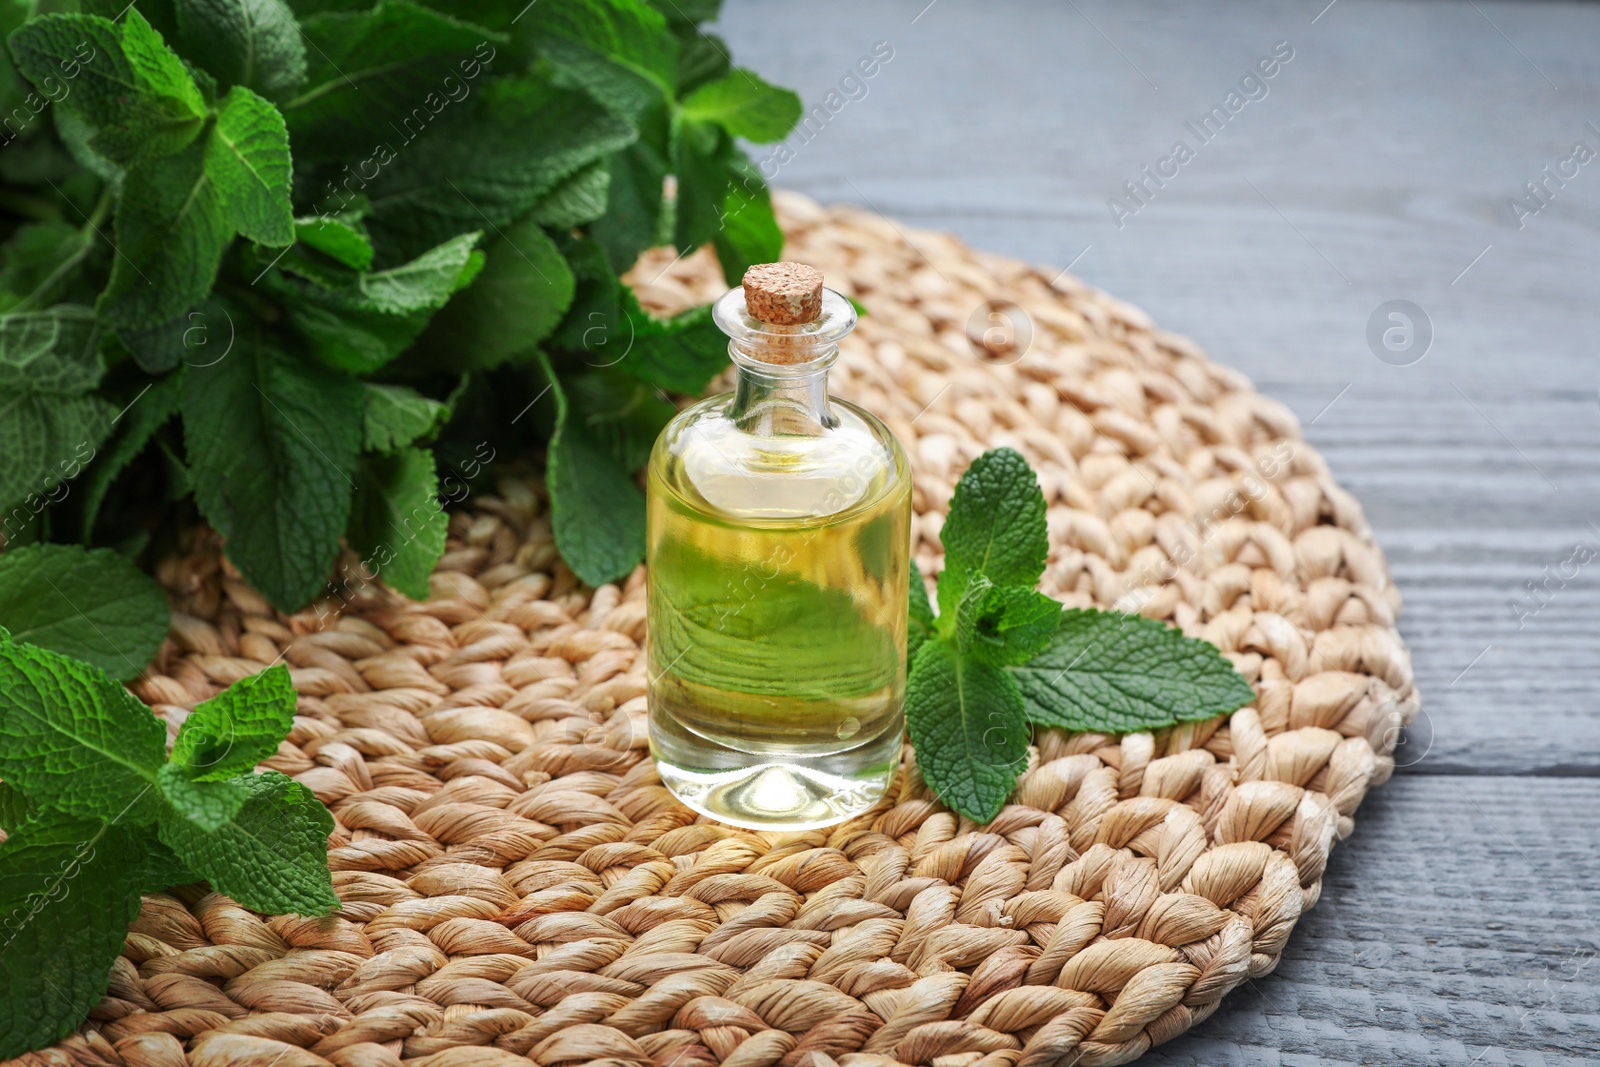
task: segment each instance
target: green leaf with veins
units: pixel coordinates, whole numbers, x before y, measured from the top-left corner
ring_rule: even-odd
[[[363,450],[383,454],[393,453],[407,445],[431,443],[450,415],[450,405],[427,397],[406,386],[363,383]]]
[[[908,587],[909,601],[908,622],[907,665],[915,661],[916,655],[922,644],[936,635],[937,621],[927,594],[926,585],[919,571],[913,563]]]
[[[158,96],[174,99],[183,105],[194,118],[203,118],[208,110],[199,88],[183,62],[137,8],[130,4],[122,20],[122,50],[135,76],[145,90]]]
[[[150,820],[156,774],[165,759],[165,729],[147,708],[98,668],[45,649],[19,643],[0,631],[0,777],[23,792],[34,804],[89,819],[121,819],[136,825]]]
[[[956,646],[962,653],[1000,666],[1024,663],[1050,643],[1062,614],[1061,603],[1044,594],[1022,586],[996,586],[979,573],[972,577],[957,609],[954,636]]]
[[[368,186],[373,212],[366,220],[378,246],[393,256],[410,256],[466,230],[504,228],[523,217],[566,178],[632,142],[637,134],[625,121],[580,92],[553,88],[530,80],[486,81],[463,105],[460,117],[431,126],[427,135],[407,144]]]
[[[555,538],[558,549],[575,574],[592,588],[624,577],[641,561],[644,551],[644,518],[643,497],[630,475],[589,432],[582,412],[576,410],[542,351],[536,355],[557,407],[556,425],[548,448],[547,473]]]
[[[374,250],[365,228],[359,221],[351,221],[339,216],[313,216],[295,220],[296,239],[346,266],[357,271],[367,271],[372,267]]]
[[[62,483],[78,474],[110,431],[116,408],[97,395],[89,395],[104,374],[99,349],[100,329],[90,309],[60,304],[46,311],[0,316],[0,455],[7,458],[0,468],[0,532],[14,538],[15,507],[25,504],[32,513],[43,509],[47,500],[57,500]]]
[[[677,412],[677,408],[655,389],[612,368],[599,367],[563,374],[562,385],[575,409],[584,413],[584,424],[589,437],[604,448],[625,471],[636,470],[646,461],[660,432]]]
[[[474,281],[484,262],[484,255],[473,248],[480,236],[475,232],[458,236],[406,264],[384,271],[359,274],[325,268],[293,254],[278,264],[282,272],[307,278],[306,282],[293,282],[277,274],[267,274],[266,285],[288,299],[287,316],[291,324],[306,338],[313,353],[330,367],[367,374],[391,362],[419,336],[435,313],[456,292]]]
[[[604,161],[596,161],[573,173],[543,197],[534,207],[532,218],[541,225],[555,229],[570,229],[598,219],[606,213],[611,177],[611,173]]]
[[[730,68],[729,51],[726,42],[718,36],[690,27],[679,34],[680,53],[674,79],[677,92],[680,96],[690,94],[699,87],[725,74]]]
[[[122,49],[122,31],[105,17],[78,14],[48,13],[33,18],[10,35],[9,46],[18,70],[37,87],[48,88],[47,78],[53,83],[70,82],[72,90],[62,97],[62,106],[79,115],[94,127],[112,126],[121,120],[128,101],[148,92]]]
[[[529,217],[503,231],[485,250],[486,265],[475,281],[435,317],[420,342],[412,365],[456,373],[492,369],[532,350],[557,326],[573,300],[575,281],[568,263],[535,218]]]
[[[36,812],[25,796],[13,786],[0,781],[0,829],[9,832],[13,831]]]
[[[946,552],[945,570],[939,577],[938,598],[942,626],[947,637],[955,621],[955,606],[959,603],[972,576],[982,574],[997,585],[1034,586],[1042,575],[1048,552],[1045,501],[1034,472],[1021,454],[1010,448],[996,448],[978,457],[958,481],[940,537]]]
[[[161,587],[126,558],[108,549],[89,550],[75,546],[46,544],[15,549],[0,556],[0,622],[16,640],[80,659],[123,681],[137,675],[154,656],[167,632],[170,613]]]
[[[66,1036],[101,1000],[130,925],[139,912],[147,867],[147,837],[124,826],[77,818],[60,812],[43,812],[10,834],[0,849],[0,929],[6,933],[5,951],[0,954],[0,1057],[13,1058]]]
[[[712,378],[728,365],[726,336],[714,324],[709,306],[695,307],[670,319],[656,319],[639,306],[630,288],[620,291],[621,306],[631,331],[632,345],[616,364],[618,369],[667,391],[695,395],[703,391]]]
[[[297,153],[309,159],[327,159],[338,165],[352,162],[351,145],[369,146],[377,136],[392,144],[391,152],[406,154],[420,133],[436,123],[443,129],[462,124],[463,114],[438,119],[446,110],[465,106],[445,95],[444,80],[452,77],[480,93],[488,63],[507,45],[508,37],[404,0],[382,0],[369,10],[314,14],[301,24],[310,48],[307,53],[308,73],[305,88],[283,106]]]
[[[519,40],[527,40],[561,72],[562,76],[609,108],[636,124],[648,110],[671,98],[678,57],[678,43],[661,14],[639,0],[548,0],[529,8],[518,26]]]
[[[180,728],[170,756],[169,766],[176,767],[190,780],[205,782],[220,782],[246,772],[274,754],[292,727],[298,699],[287,667],[278,664],[233,683],[221,693],[197,705]]]
[[[1251,685],[1211,643],[1189,637],[1161,622],[1137,616],[1091,609],[1066,610],[1047,649],[1024,664],[1009,668],[1019,684],[1029,719],[1039,724],[1072,730],[1117,733],[1158,729],[1180,721],[1203,720],[1237,710],[1256,698]]]
[[[241,84],[270,99],[280,99],[296,91],[307,78],[307,50],[296,19],[283,0],[175,0],[176,17],[184,51],[216,76],[222,90]]]
[[[253,241],[274,247],[294,243],[296,230],[290,199],[292,172],[288,135],[282,116],[273,105],[244,86],[235,86],[220,103],[215,126],[207,143],[204,167],[216,190],[223,215],[234,230]]]
[[[191,779],[180,765],[169,763],[160,768],[157,778],[159,790],[168,807],[204,832],[217,832],[236,816],[249,797],[249,793],[235,782]]]
[[[482,268],[484,258],[474,252],[482,233],[473,231],[452,238],[405,264],[385,270],[360,275],[357,287],[363,300],[374,309],[389,314],[436,310],[444,306],[454,293],[470,284]]]
[[[803,110],[799,96],[792,91],[771,85],[751,71],[735,67],[719,77],[700,86],[682,101],[681,113],[689,119],[718,123],[731,134],[758,143],[778,142],[793,129]]]
[[[672,169],[678,181],[674,212],[674,243],[680,252],[686,252],[712,239],[723,225],[723,207],[733,186],[733,175],[729,165],[736,151],[729,136],[719,124],[681,119],[674,122],[671,149]]]
[[[204,517],[227,539],[228,558],[281,610],[296,611],[323,590],[349,516],[353,472],[361,438],[362,392],[356,380],[263,345],[258,338],[241,336],[232,354],[211,366],[185,368],[184,437],[196,500]]]
[[[436,465],[432,453],[424,448],[404,448],[390,454],[363,456],[358,464],[357,484],[347,536],[351,547],[360,553],[366,566],[375,572],[392,588],[417,601],[429,598],[429,577],[445,549],[448,521],[439,498]]]
[[[158,826],[161,840],[194,872],[209,880],[215,888],[250,909],[273,914],[323,915],[339,906],[327,864],[327,838],[333,828],[333,817],[308,788],[275,771],[232,779],[231,783],[249,794],[235,815],[217,829],[210,831],[171,807],[163,811]]]
[[[739,286],[746,270],[752,265],[778,261],[782,258],[783,236],[772,209],[770,194],[755,167],[736,154],[730,162],[734,179],[723,206],[721,225],[712,238],[727,285]]]
[[[981,824],[991,821],[1003,806],[1027,760],[1030,732],[1016,680],[1003,668],[963,655],[947,640],[937,637],[924,641],[913,663],[907,687],[907,721],[922,777],[954,810]]]
[[[643,141],[638,141],[611,155],[606,162],[609,178],[605,213],[588,226],[588,235],[602,247],[613,272],[625,272],[632,267],[642,252],[656,242],[657,231],[660,227],[663,202],[663,185],[669,166],[658,149]]]
[[[73,268],[82,262],[94,243],[93,231],[59,222],[27,223],[18,227],[0,253],[0,312],[12,312],[28,307],[48,306],[74,278]]]
[[[150,327],[170,322],[203,300],[212,289],[224,251],[232,239],[232,229],[204,163],[207,146],[197,142],[182,152],[130,168],[125,176],[115,228],[116,247],[110,281],[96,308],[109,324],[129,328]]]

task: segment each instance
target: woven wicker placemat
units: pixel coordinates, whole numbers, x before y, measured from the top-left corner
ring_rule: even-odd
[[[1205,1019],[1233,987],[1272,970],[1366,790],[1389,777],[1397,728],[1417,710],[1409,657],[1394,628],[1400,601],[1355,500],[1335,484],[1288,411],[1130,307],[1066,275],[971,251],[946,235],[906,230],[880,217],[780,195],[790,257],[812,263],[869,309],[832,375],[835,391],[880,413],[908,447],[915,469],[915,554],[925,574],[938,568],[940,520],[957,476],[986,447],[1013,445],[1036,465],[1048,501],[1052,551],[1043,589],[1066,602],[1137,609],[1218,644],[1259,689],[1257,702],[1226,719],[1122,737],[1041,731],[1013,802],[986,828],[952,816],[922,785],[911,759],[879,808],[829,832],[765,835],[699,821],[657,782],[646,749],[643,573],[590,592],[558,562],[539,484],[514,478],[455,514],[429,602],[415,605],[367,588],[333,622],[312,609],[285,619],[237,578],[208,534],[159,570],[176,608],[170,641],[135,690],[176,730],[188,706],[284,657],[302,698],[295,729],[269,764],[311,786],[338,819],[328,855],[344,910],[334,918],[261,917],[198,890],[148,896],[90,1024],[28,1063],[193,1067],[368,1067],[591,1063],[659,1067],[917,1064],[944,1067],[1123,1063]],[[712,258],[651,254],[632,274],[646,305],[662,313],[713,298],[724,288]]]

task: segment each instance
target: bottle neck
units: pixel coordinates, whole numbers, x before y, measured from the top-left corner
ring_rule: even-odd
[[[763,436],[795,435],[814,436],[839,425],[838,417],[830,410],[826,376],[837,355],[837,346],[831,345],[816,358],[802,363],[775,364],[763,361],[758,353],[736,343],[729,345],[730,354],[737,368],[737,379],[733,398],[726,413],[743,431]]]

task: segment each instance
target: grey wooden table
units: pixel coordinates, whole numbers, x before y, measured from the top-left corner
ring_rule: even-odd
[[[1124,0],[729,2],[719,27],[735,58],[818,105],[840,92],[812,136],[792,135],[775,181],[823,200],[858,203],[915,225],[952,230],[973,245],[1063,267],[1144,308],[1162,325],[1189,335],[1293,409],[1342,482],[1363,501],[1407,602],[1401,627],[1414,655],[1425,712],[1399,755],[1405,769],[1363,804],[1354,837],[1334,852],[1320,905],[1302,921],[1277,973],[1238,992],[1205,1025],[1148,1055],[1146,1064],[1573,1065],[1600,1061],[1600,581],[1600,156],[1600,75],[1600,5],[1489,2],[1179,3]],[[893,55],[870,79],[847,79],[874,47]],[[1241,81],[1279,48],[1272,78]],[[1390,301],[1410,301],[1410,326],[1388,318]]]

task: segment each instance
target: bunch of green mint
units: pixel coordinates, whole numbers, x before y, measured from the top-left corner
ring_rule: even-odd
[[[58,1040],[84,1019],[106,990],[111,967],[140,908],[140,894],[203,880],[248,908],[271,913],[323,914],[338,907],[326,861],[326,844],[334,823],[328,811],[306,787],[277,772],[250,773],[259,761],[273,754],[291,727],[296,701],[287,668],[280,665],[240,681],[196,707],[181,727],[169,758],[164,725],[121,685],[87,662],[18,641],[0,628],[0,825],[7,833],[0,850],[0,1060]]]
[[[952,809],[982,824],[992,820],[1007,800],[1027,760],[1032,725],[1106,733],[1144,731],[1231,712],[1255,699],[1251,686],[1213,646],[1138,615],[1088,609],[1069,609],[1034,588],[1044,571],[1048,549],[1045,501],[1034,472],[1018,452],[1004,447],[978,456],[958,482],[941,535],[947,558],[937,586],[937,617],[919,578],[912,580],[906,706],[910,734],[923,778]]]
[[[643,501],[631,477],[673,409],[662,391],[697,393],[726,362],[725,343],[703,308],[667,321],[647,316],[619,276],[651,245],[714,246],[728,277],[780,255],[782,241],[764,181],[734,141],[779,141],[800,116],[799,98],[731,65],[724,45],[699,27],[718,13],[713,0],[272,0],[12,0],[0,6],[11,61],[0,67],[0,457],[0,536],[9,544],[64,540],[153,553],[198,515],[226,536],[228,556],[273,603],[286,611],[374,578],[419,599],[445,543],[445,506],[461,498],[495,455],[547,446],[555,538],[574,572],[593,585],[625,575],[643,555]],[[329,579],[344,539],[364,565]]]

